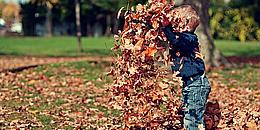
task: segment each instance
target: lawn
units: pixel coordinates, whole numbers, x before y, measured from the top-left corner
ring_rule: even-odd
[[[234,88],[241,87],[246,89],[259,90],[260,84],[260,66],[252,65],[246,65],[248,64],[239,67],[229,68],[227,68],[215,70],[209,73],[209,74],[213,79],[217,77],[219,81],[227,86],[231,88]],[[216,77],[214,77],[215,75]]]
[[[234,41],[220,40],[216,40],[215,43],[217,47],[218,48],[222,51],[225,56],[260,56],[260,41],[244,42]]]
[[[13,55],[46,56],[78,56],[77,49],[76,38],[72,37],[54,37],[50,38],[40,37],[9,37],[3,38],[5,37],[0,37],[0,55]],[[101,37],[99,38],[83,38],[82,41],[84,52],[83,54],[86,55],[90,56],[94,55],[105,56],[111,54],[111,49],[113,41],[113,39],[111,38],[105,37]]]
[[[0,55],[12,55],[47,56],[78,56],[76,42],[76,37],[55,37],[51,38],[39,37],[0,37]],[[245,42],[243,43],[238,41],[234,41],[216,40],[215,42],[217,47],[223,52],[225,56],[260,56],[260,42]],[[96,56],[103,56],[112,55],[111,47],[113,47],[113,39],[109,37],[92,38],[88,38],[84,37],[82,40],[83,48],[84,46],[84,51],[83,55],[91,56],[95,55]]]

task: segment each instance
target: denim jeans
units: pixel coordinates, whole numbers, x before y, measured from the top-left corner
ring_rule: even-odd
[[[186,130],[198,130],[202,128],[204,128],[205,130],[204,115],[203,117],[205,110],[205,105],[207,101],[208,96],[211,90],[211,88],[207,77],[203,75],[204,76],[201,76],[197,79],[191,82],[190,84],[186,85],[185,83],[183,84],[182,97],[183,106],[184,118],[184,126]]]

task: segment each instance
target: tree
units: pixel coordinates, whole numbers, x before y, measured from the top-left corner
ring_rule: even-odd
[[[137,5],[138,3],[143,4],[147,2],[147,0],[102,0],[86,0],[90,2],[88,4],[92,6],[89,8],[95,8],[93,9],[99,8],[99,13],[101,13],[106,16],[105,17],[106,23],[105,21],[106,26],[105,33],[106,36],[110,36],[112,32],[113,33],[117,33],[118,27],[119,22],[116,19],[118,11],[121,7],[126,7],[127,5],[134,6],[132,5]],[[89,4],[90,3],[92,4]]]
[[[202,53],[205,54],[205,61],[208,67],[218,67],[223,65],[224,66],[230,66],[230,64],[222,54],[216,47],[214,44],[214,42],[210,32],[209,23],[209,14],[208,10],[209,10],[210,1],[206,0],[184,0],[183,4],[189,4],[193,6],[198,12],[200,16],[201,20],[200,26],[198,27],[197,32],[199,39],[200,44],[201,42],[202,49]]]
[[[83,50],[81,43],[81,29],[80,14],[80,4],[79,0],[75,0],[75,7],[76,21],[77,34],[77,38],[78,48],[79,53],[81,53]]]
[[[3,9],[5,5],[6,4],[2,2],[4,1],[0,1],[0,10],[4,10]],[[0,11],[0,17],[2,17],[2,11]]]
[[[100,8],[100,10],[105,16],[106,24],[105,35],[110,37],[111,33],[116,33],[118,21],[114,19],[116,19],[118,9],[124,6],[126,6],[128,1],[126,0],[106,0],[102,1],[98,0],[91,0],[92,6],[92,7],[96,7]]]
[[[58,0],[31,0],[31,2],[36,4],[39,5],[45,6],[47,10],[46,16],[47,32],[47,36],[50,36],[48,37],[52,36],[52,10],[53,6],[59,2]]]
[[[13,22],[11,21],[15,20],[15,22],[19,22],[20,20],[20,14],[19,14],[21,9],[19,5],[14,3],[9,3],[7,4],[5,5],[7,6],[4,6],[1,12],[2,13],[2,17],[8,22]]]
[[[22,18],[21,19],[23,31],[23,35],[28,36],[35,36],[36,34],[35,30],[36,26],[36,19],[35,15],[37,11],[37,9],[39,9],[36,5],[29,2],[27,4],[27,2],[25,3],[20,3],[21,9],[21,14]]]

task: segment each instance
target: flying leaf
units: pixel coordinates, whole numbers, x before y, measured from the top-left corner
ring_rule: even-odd
[[[121,7],[119,11],[118,10],[117,19],[121,18],[120,17],[121,13],[124,8],[125,7]]]
[[[145,56],[152,57],[150,56],[154,57],[155,53],[157,52],[157,48],[155,47],[150,47],[144,51]]]
[[[142,46],[144,42],[144,39],[139,40],[137,43],[136,43],[134,48],[136,49],[134,50],[141,50]]]

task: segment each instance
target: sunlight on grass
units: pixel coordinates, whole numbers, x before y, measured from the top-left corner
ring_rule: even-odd
[[[20,56],[24,55],[29,56],[82,56],[80,55],[87,56],[110,56],[114,53],[110,50],[113,46],[113,37],[100,37],[96,38],[90,37],[83,37],[82,42],[84,50],[83,54],[78,54],[77,50],[76,37],[54,37],[50,38],[42,37],[0,37],[0,55],[13,55]],[[260,42],[256,41],[250,42],[244,42],[225,40],[215,40],[216,46],[223,52],[225,56],[253,56],[260,55]]]
[[[54,37],[50,38],[42,37],[0,37],[0,55],[21,55],[42,56],[77,56],[82,55],[77,53],[77,49],[76,38],[72,37]],[[113,39],[109,37],[102,37],[98,38],[83,38],[82,41],[84,53],[82,54],[92,56],[93,55],[104,56],[112,54],[110,49],[111,49],[113,41]]]
[[[215,43],[217,47],[218,48],[222,51],[225,56],[260,56],[260,43],[259,41],[245,42],[234,41],[222,40],[215,40]]]

